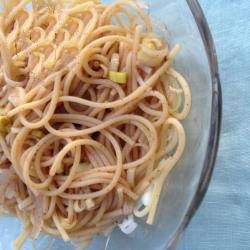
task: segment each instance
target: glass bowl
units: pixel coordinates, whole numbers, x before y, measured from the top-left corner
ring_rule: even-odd
[[[147,2],[150,6],[150,15],[152,15],[157,32],[162,32],[165,27],[162,23],[165,23],[167,28],[166,38],[170,44],[178,43],[182,46],[182,50],[175,60],[175,68],[184,75],[190,84],[193,98],[191,113],[184,122],[184,126],[187,134],[187,143],[184,155],[173,170],[167,180],[161,196],[155,223],[153,226],[146,225],[144,221],[138,221],[139,225],[135,232],[128,236],[121,233],[118,229],[113,232],[107,248],[107,250],[114,250],[118,249],[123,250],[155,250],[170,249],[174,248],[179,237],[186,227],[197,209],[207,189],[212,172],[216,156],[218,144],[219,136],[221,113],[221,95],[218,72],[216,54],[211,35],[205,18],[197,0],[148,0]],[[12,241],[17,237],[21,230],[21,223],[15,218],[4,217],[0,219],[0,248],[5,250],[12,249]],[[70,244],[67,244],[58,239],[54,239],[49,236],[41,236],[35,243],[37,250],[48,249],[59,250],[66,250],[75,248]],[[107,238],[99,236],[92,243],[89,247],[89,250],[104,249]],[[30,239],[24,247],[24,249],[32,249],[32,243]]]

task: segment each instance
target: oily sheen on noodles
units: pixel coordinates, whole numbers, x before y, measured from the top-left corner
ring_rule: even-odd
[[[0,142],[0,178],[1,206],[3,211],[16,216],[24,222],[24,230],[14,243],[14,249],[20,249],[28,236],[35,239],[42,233],[61,236],[64,241],[79,240],[81,250],[98,234],[105,232],[123,218],[133,214],[138,217],[147,216],[147,224],[153,223],[161,190],[167,176],[181,156],[185,146],[185,133],[180,121],[187,117],[191,104],[191,96],[188,84],[182,76],[172,68],[173,60],[179,50],[179,45],[170,48],[167,42],[153,32],[151,20],[135,1],[122,0],[106,5],[97,0],[51,1],[32,1],[32,8],[27,7],[30,1],[10,0],[2,0],[3,10],[0,16]]]

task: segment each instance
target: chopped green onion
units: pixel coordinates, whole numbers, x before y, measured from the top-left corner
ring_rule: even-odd
[[[31,134],[33,134],[31,135],[39,139],[43,138],[45,135],[43,131],[39,130],[33,130]]]
[[[54,62],[50,61],[46,63],[44,63],[44,68],[50,70],[54,67]]]
[[[8,133],[10,130],[10,121],[8,117],[6,116],[0,115],[0,132],[4,133]]]
[[[150,56],[142,51],[143,50],[139,50],[137,56],[140,63],[149,67],[155,67],[159,66],[162,62],[163,58],[159,56]]]
[[[151,40],[152,39],[144,38],[142,43],[148,48],[154,50],[156,50],[156,46],[155,45]]]
[[[86,204],[87,210],[88,210],[92,209],[95,205],[94,201],[92,200],[94,199],[90,199],[90,198],[86,200]]]
[[[125,72],[119,72],[113,71],[109,71],[109,79],[114,82],[122,84],[125,84],[127,81],[127,73]]]
[[[156,49],[155,45],[151,42],[150,42],[146,44],[146,47],[150,49],[155,50]]]
[[[0,107],[0,115],[4,116],[6,113],[5,108]]]

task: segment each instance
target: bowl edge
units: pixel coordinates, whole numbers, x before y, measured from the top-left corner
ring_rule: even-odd
[[[220,81],[219,76],[218,64],[216,51],[213,39],[206,19],[198,0],[186,0],[198,27],[206,52],[209,64],[211,76],[212,90],[212,100],[211,115],[208,144],[200,178],[197,188],[193,196],[189,206],[185,215],[182,221],[166,247],[166,249],[175,249],[179,239],[182,234],[186,228],[189,224],[192,218],[199,207],[205,195],[209,185],[212,175],[216,159],[218,149],[221,125],[222,109],[222,97]]]

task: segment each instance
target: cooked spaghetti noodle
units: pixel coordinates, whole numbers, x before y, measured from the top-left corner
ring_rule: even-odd
[[[159,36],[152,31],[151,20],[134,1],[120,0],[108,5],[102,4],[99,0],[47,1],[33,1],[31,10],[27,5],[31,1],[21,0],[2,0],[3,8],[0,18],[0,132],[0,187],[2,208],[10,214],[14,214],[24,222],[24,231],[13,244],[16,249],[20,248],[28,236],[35,239],[42,233],[61,236],[64,241],[79,239],[82,247],[89,243],[96,234],[104,232],[125,216],[133,214],[139,217],[148,216],[147,223],[153,223],[159,198],[164,181],[181,156],[185,146],[185,133],[180,121],[188,115],[191,104],[191,96],[188,84],[182,76],[172,68],[172,62],[179,49],[179,44],[172,48]],[[150,188],[151,194],[147,202],[141,203],[140,199]]]

